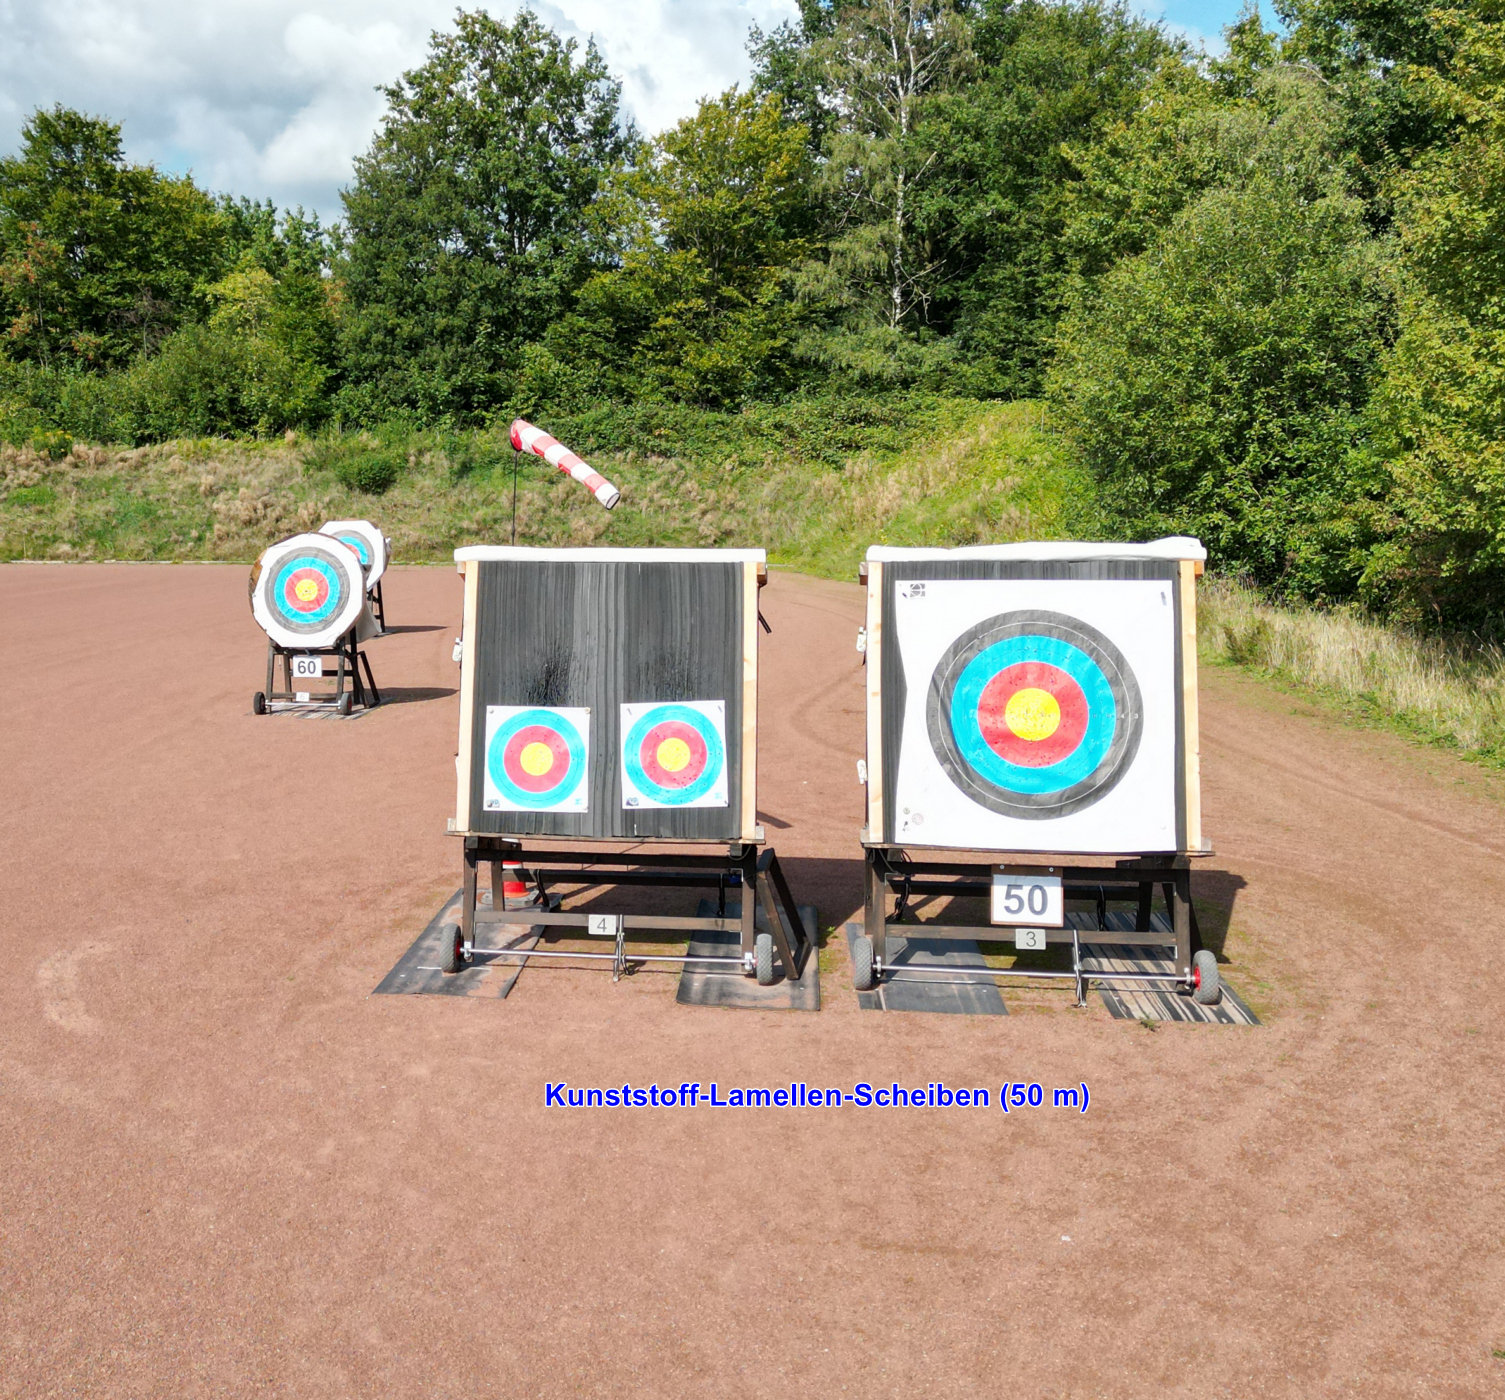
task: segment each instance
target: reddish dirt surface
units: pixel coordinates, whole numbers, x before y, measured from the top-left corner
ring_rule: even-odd
[[[1232,903],[1227,973],[1268,1021],[1262,1028],[1139,1026],[1038,996],[1004,1019],[861,1013],[833,938],[820,1015],[677,1007],[674,976],[527,970],[508,1001],[368,995],[458,881],[458,851],[443,831],[452,807],[458,581],[450,570],[397,570],[388,582],[389,616],[414,630],[372,644],[377,677],[399,702],[351,722],[251,716],[264,656],[237,567],[1,567],[0,884],[0,1396],[598,1396],[1481,1396],[1505,1392],[1502,1114],[1504,977],[1494,932],[1505,897],[1505,806],[1474,771],[1390,737],[1348,730],[1276,693],[1220,673],[1204,678],[1206,824],[1219,849],[1202,893]],[[836,925],[856,908],[862,730],[856,588],[784,577],[766,591],[761,802],[798,894]],[[1089,1082],[1092,1111],[546,1109],[546,1080],[676,1084]]]

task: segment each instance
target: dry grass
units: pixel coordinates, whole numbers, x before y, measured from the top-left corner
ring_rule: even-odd
[[[1262,672],[1334,700],[1373,719],[1395,723],[1412,734],[1495,764],[1505,764],[1505,654],[1498,648],[1460,640],[1423,637],[1346,612],[1273,606],[1232,580],[1208,576],[1199,592],[1199,641],[1203,660],[1233,663]]]

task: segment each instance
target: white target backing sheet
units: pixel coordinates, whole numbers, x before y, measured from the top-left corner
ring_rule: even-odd
[[[487,705],[486,709],[484,783],[484,807],[485,811],[532,812],[582,812],[588,810],[589,782],[590,709],[586,708]]]
[[[970,849],[1090,853],[1156,852],[1176,850],[1176,610],[1169,580],[946,580],[896,581],[893,613],[907,689],[898,767],[892,789],[895,839],[903,844]]]

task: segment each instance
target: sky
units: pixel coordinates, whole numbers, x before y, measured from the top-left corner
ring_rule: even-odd
[[[376,88],[422,62],[432,30],[449,27],[457,0],[0,0],[0,154],[17,150],[21,125],[36,107],[62,103],[121,123],[128,157],[192,176],[209,190],[272,199],[281,207],[303,206],[329,220],[340,216],[339,190],[350,178],[352,159],[368,147],[384,107]],[[755,22],[767,31],[795,12],[794,0],[533,0],[534,11],[561,34],[584,40],[592,35],[623,87],[624,103],[644,132],[656,132],[694,110],[696,100],[747,78],[746,35]],[[1141,0],[1139,8],[1186,36],[1219,49],[1219,32],[1240,9],[1240,0]],[[483,7],[508,18],[517,6],[495,0]]]

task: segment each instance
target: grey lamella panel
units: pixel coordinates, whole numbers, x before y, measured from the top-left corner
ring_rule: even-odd
[[[884,561],[882,580],[882,634],[885,640],[881,653],[882,731],[884,786],[883,840],[891,844],[895,839],[895,815],[892,803],[892,775],[897,775],[908,688],[898,641],[894,600],[897,583],[919,580],[979,579],[986,580],[1165,580],[1173,585],[1173,601],[1179,611],[1179,569],[1176,561],[1142,560],[1034,561],[958,559],[938,560]],[[1184,732],[1179,686],[1177,692],[1177,772],[1183,767]],[[1177,787],[1178,843],[1185,845],[1185,815],[1180,783]],[[1176,662],[1179,673],[1181,661],[1179,629],[1176,641]]]
[[[502,561],[480,562],[475,640],[477,679],[473,717],[470,831],[488,833],[614,839],[735,840],[740,835],[742,690],[742,568],[740,562]],[[620,707],[623,703],[723,700],[726,705],[728,807],[675,810],[623,810],[619,775]],[[586,813],[484,812],[485,713],[488,705],[583,707],[590,709],[589,805]]]

